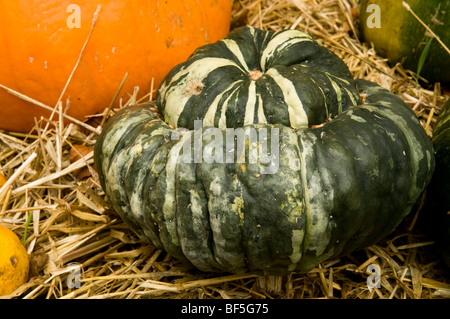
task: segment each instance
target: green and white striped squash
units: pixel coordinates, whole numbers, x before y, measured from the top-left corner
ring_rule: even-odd
[[[147,105],[136,105],[122,109],[106,123],[95,147],[95,161],[102,187],[116,210],[140,238],[201,270],[240,273],[248,271],[260,274],[285,274],[289,272],[307,272],[324,260],[344,255],[378,241],[392,231],[409,212],[428,183],[434,167],[434,156],[431,142],[414,114],[399,97],[374,83],[353,79],[344,63],[336,56],[303,32],[292,30],[273,32],[244,27],[234,30],[225,40],[197,49],[190,59],[170,72],[159,88],[157,106],[167,124]],[[195,146],[194,120],[204,120],[203,133],[209,126],[218,127],[225,140],[228,128],[244,127],[258,132],[267,131],[268,144],[279,142],[278,170],[272,174],[262,174],[268,163],[246,161],[242,162],[180,161],[185,145]],[[191,139],[174,139],[174,127],[190,129]],[[251,147],[261,147],[261,141],[245,144],[246,155]],[[207,152],[208,143],[202,143],[202,151]],[[224,146],[223,155],[230,150]]]
[[[296,30],[286,30],[274,33],[250,27],[243,27],[232,32],[226,39],[197,49],[186,62],[179,65],[170,71],[161,84],[157,98],[158,110],[164,117],[165,121],[175,127],[194,128],[193,124],[195,119],[202,119],[204,127],[213,126],[222,129],[258,123],[280,124],[298,129],[314,124],[319,124],[336,115],[347,107],[357,105],[360,101],[353,79],[345,63],[336,55],[313,39],[309,34]]]
[[[433,177],[427,190],[427,208],[423,213],[422,221],[424,220],[430,234],[436,241],[437,248],[450,268],[450,98],[444,105],[439,114],[433,132],[432,142],[434,146],[436,167]]]

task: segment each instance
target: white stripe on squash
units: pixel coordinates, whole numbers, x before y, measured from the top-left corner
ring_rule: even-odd
[[[201,81],[208,76],[208,74],[218,68],[225,66],[233,66],[239,68],[237,64],[228,59],[218,58],[204,58],[194,62],[186,68],[179,71],[171,80],[163,92],[161,92],[162,96],[166,96],[165,106],[166,105],[164,113],[165,121],[177,128],[178,119],[191,95],[187,94],[185,89],[187,85],[193,81]],[[171,85],[183,76],[187,76],[185,78],[176,84]]]
[[[254,122],[255,106],[256,102],[256,85],[255,81],[251,81],[249,86],[247,103],[245,109],[244,125],[247,125],[255,123]]]
[[[277,83],[283,94],[285,104],[287,105],[291,127],[296,128],[304,128],[308,127],[308,118],[298,94],[293,83],[289,80],[281,75],[279,73],[276,69],[272,68],[266,72],[266,75],[271,77]]]
[[[232,98],[237,90],[241,88],[241,86],[236,86],[236,88],[230,94],[224,102],[222,106],[221,113],[218,124],[219,129],[224,130],[227,128],[226,119],[226,113],[230,99]]]
[[[164,225],[167,231],[170,236],[171,241],[173,245],[179,247],[180,243],[177,235],[176,220],[176,168],[181,149],[184,144],[181,140],[173,146],[168,155],[167,162],[165,170],[166,172],[166,186],[163,207],[162,211],[164,218]]]
[[[267,120],[265,115],[264,112],[263,106],[263,102],[262,98],[260,94],[256,95],[258,96],[259,103],[258,104],[258,123],[267,123]]]
[[[275,35],[269,42],[266,47],[263,51],[261,55],[261,67],[263,72],[267,71],[266,69],[266,65],[268,61],[274,54],[283,50],[287,47],[292,45],[298,43],[305,41],[309,41],[313,42],[314,41],[310,35],[301,31],[297,30],[289,30],[287,31],[281,32]]]
[[[234,40],[228,39],[223,39],[222,41],[227,47],[235,56],[239,61],[243,67],[245,69],[240,68],[244,73],[248,73],[250,71],[243,55],[238,45]]]
[[[242,80],[238,80],[230,84],[228,87],[215,97],[214,101],[211,103],[203,119],[203,127],[215,126],[214,121],[219,103],[224,94],[228,92],[233,89],[236,85],[238,83],[242,82]],[[220,129],[225,129],[226,127],[226,122],[224,117],[223,119],[226,110],[226,106],[229,99],[232,94],[230,94],[230,96],[226,99],[222,105],[222,114],[218,125]],[[238,87],[234,89],[232,93],[236,90],[239,86]]]

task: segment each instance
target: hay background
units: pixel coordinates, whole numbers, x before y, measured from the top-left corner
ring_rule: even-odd
[[[11,184],[0,193],[0,224],[13,230],[21,239],[26,233],[26,247],[31,256],[31,278],[7,298],[33,299],[38,298],[211,298],[223,299],[230,298],[334,298],[338,299],[419,298],[450,298],[450,275],[434,248],[433,242],[424,235],[416,221],[421,212],[421,202],[392,234],[377,244],[338,259],[325,262],[306,274],[292,274],[288,276],[270,276],[210,274],[187,268],[167,254],[139,241],[106,202],[94,170],[91,148],[105,119],[103,115],[94,116],[82,127],[55,115],[52,119],[42,119],[36,122],[36,130],[26,135],[0,131],[0,160],[1,170]],[[260,0],[241,0],[234,3],[232,27],[247,24],[265,29],[276,30],[295,28],[308,32],[343,59],[355,77],[371,80],[400,95],[415,112],[430,136],[437,116],[449,93],[448,89],[422,83],[422,87],[416,83],[414,73],[397,65],[392,67],[369,46],[358,40],[357,0],[284,0],[280,1]],[[381,288],[369,290],[366,281],[370,273],[365,270],[370,263],[379,264],[382,273]],[[72,279],[76,267],[81,267],[80,288],[69,288],[67,281]],[[131,95],[130,101],[122,101],[122,105],[136,102],[136,95]],[[104,114],[110,115],[115,112],[106,108]],[[144,99],[154,96],[154,92],[149,92]],[[35,155],[35,160],[26,160]]]

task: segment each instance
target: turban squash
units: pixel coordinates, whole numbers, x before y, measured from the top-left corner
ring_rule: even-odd
[[[324,260],[342,255],[376,242],[393,230],[408,213],[427,184],[434,167],[434,156],[431,142],[414,114],[399,97],[374,83],[362,80],[354,80],[343,61],[304,32],[293,30],[274,32],[248,27],[242,27],[232,31],[225,39],[199,48],[184,62],[167,74],[158,91],[157,106],[165,122],[147,105],[136,105],[122,109],[107,122],[95,145],[95,161],[102,186],[116,210],[141,238],[204,271],[222,271],[236,273],[248,271],[261,274],[283,274],[293,271],[305,273]],[[225,141],[230,130],[236,132],[240,129],[254,132],[264,139],[245,139],[241,149],[244,160],[238,156],[238,133],[221,147],[214,147],[214,157],[195,158],[195,150],[210,154],[213,141],[206,136],[209,129],[218,140]],[[267,162],[262,156],[250,162],[250,151],[270,146],[271,160]],[[235,157],[232,161],[224,160],[231,151]],[[199,144],[198,136],[207,141]]]
[[[124,77],[128,73],[121,95],[127,99],[135,86],[140,86],[139,97],[149,92],[153,77],[155,89],[170,69],[187,58],[192,51],[199,46],[222,39],[229,31],[232,0],[172,0],[158,1],[140,0],[136,1],[106,0],[90,1],[86,0],[70,1],[43,0],[37,1],[0,1],[0,42],[2,46],[2,55],[0,61],[0,84],[26,95],[51,107],[55,106],[78,59],[83,46],[91,30],[93,16],[100,4],[100,9],[97,20],[72,78],[62,99],[64,109],[67,105],[66,100],[70,99],[67,114],[80,120],[85,120],[87,116],[103,111],[111,102]],[[35,125],[34,118],[48,117],[50,112],[17,97],[0,88],[0,129],[27,132]]]

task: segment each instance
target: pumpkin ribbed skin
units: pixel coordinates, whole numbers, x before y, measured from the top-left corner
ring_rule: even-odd
[[[248,271],[261,274],[283,274],[293,271],[306,272],[324,260],[343,255],[376,242],[389,233],[408,213],[427,184],[434,166],[434,157],[431,142],[414,114],[399,97],[371,82],[342,78],[347,72],[336,61],[338,76],[310,67],[288,65],[293,70],[302,68],[319,87],[318,98],[326,111],[306,107],[304,96],[308,96],[308,90],[300,87],[293,91],[282,87],[277,92],[280,103],[264,107],[266,122],[255,116],[254,123],[248,123],[236,116],[261,105],[248,102],[258,100],[257,94],[243,93],[234,109],[242,112],[226,114],[225,123],[261,133],[265,130],[269,146],[278,141],[278,169],[268,175],[263,172],[274,163],[259,161],[232,162],[180,160],[186,145],[195,150],[195,134],[204,134],[207,129],[185,132],[181,139],[172,139],[179,132],[157,117],[148,105],[137,105],[120,110],[104,127],[95,147],[95,161],[102,186],[116,210],[141,238],[204,271],[223,271],[237,273]],[[190,110],[191,114],[183,114],[189,103],[180,105],[181,115],[171,124],[191,126],[190,121],[205,118],[211,103]],[[302,106],[309,122],[295,129],[289,119],[297,115],[288,112]],[[239,83],[241,92],[249,92],[248,86],[268,85],[268,79],[263,76],[249,84]],[[316,117],[319,124],[330,116],[327,112],[337,112],[336,117],[322,125],[315,125],[308,110],[325,113]],[[285,110],[286,117],[275,124],[267,114],[278,109]],[[177,110],[166,99],[165,106],[158,105],[167,119],[177,118],[167,112]],[[201,92],[212,92],[208,80],[215,71],[211,66]],[[265,37],[254,29],[255,38],[275,39],[279,35],[267,32]],[[245,144],[246,157],[251,147],[263,147],[258,140]],[[280,82],[298,84],[298,73],[292,80],[284,76]],[[301,105],[288,105],[293,93]],[[213,124],[221,127],[219,113],[215,113]],[[292,61],[291,57],[281,58],[284,46],[280,44],[279,59]],[[171,84],[161,86],[167,97]],[[209,144],[203,143],[201,152],[206,153]],[[227,130],[221,128],[223,141],[227,136]],[[232,83],[234,79],[223,78],[223,83]],[[332,78],[334,83],[329,86],[325,78]],[[359,94],[364,95],[366,104],[361,103]],[[230,152],[224,145],[223,158]],[[169,74],[168,79],[177,77],[176,72]],[[186,66],[178,66],[177,70],[182,73]],[[323,53],[333,61],[335,55]],[[326,104],[335,97],[337,103]],[[320,66],[323,61],[309,62]],[[284,67],[273,65],[278,71]],[[216,99],[208,93],[207,98]],[[248,29],[239,32],[252,32]]]
[[[124,1],[120,0],[101,0],[95,1],[81,0],[0,1],[0,42],[2,46],[0,62],[0,84],[19,92],[51,107],[55,106],[79,58],[82,48],[90,33],[95,11],[101,6],[96,22],[76,69],[61,100],[68,115],[84,121],[87,116],[102,112],[111,102],[118,90],[125,75],[129,74],[116,100],[127,99],[135,87],[139,87],[138,99],[150,91],[152,83],[156,89],[164,76],[176,65],[186,59],[196,47],[222,39],[229,31],[232,4],[231,0],[167,0],[163,1],[145,0]],[[51,113],[0,88],[0,129],[28,133],[35,125],[34,118],[49,117]]]

